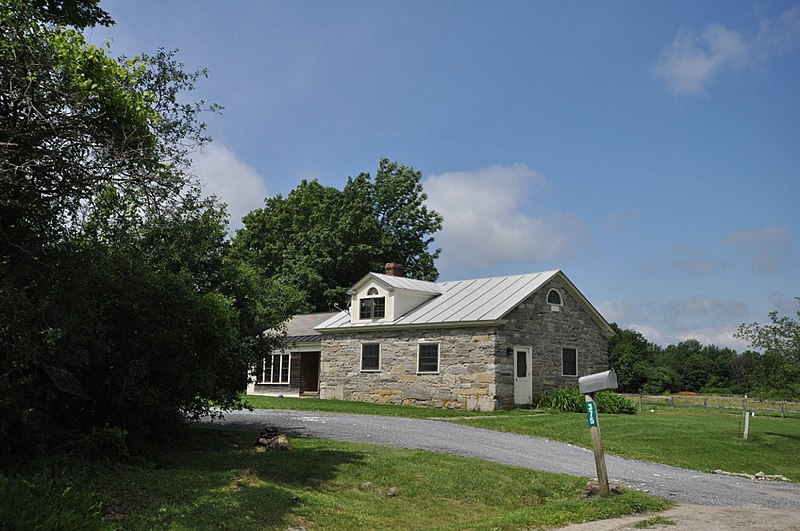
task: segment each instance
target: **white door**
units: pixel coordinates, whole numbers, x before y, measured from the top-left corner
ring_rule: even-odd
[[[516,404],[528,404],[532,403],[532,349],[529,347],[514,347],[514,395]]]

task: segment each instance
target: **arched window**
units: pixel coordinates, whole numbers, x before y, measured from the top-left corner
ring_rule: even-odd
[[[378,292],[377,288],[373,287],[372,287],[368,290],[367,295],[370,296],[378,295],[379,292]]]
[[[563,305],[561,296],[559,292],[555,289],[551,289],[548,293],[547,298],[547,303],[551,305],[555,305],[559,306]]]

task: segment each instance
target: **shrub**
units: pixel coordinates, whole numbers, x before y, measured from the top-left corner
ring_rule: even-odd
[[[41,476],[25,478],[9,478],[0,476],[0,526],[4,529],[69,530],[104,530],[113,528],[102,520],[102,503],[95,494],[70,487]]]
[[[583,396],[578,389],[570,388],[562,388],[555,391],[543,394],[538,403],[538,408],[555,410],[565,412],[585,412],[585,401]]]
[[[565,412],[572,412],[581,413],[586,411],[585,400],[584,396],[578,389],[572,388],[562,388],[557,390],[543,395],[538,402],[537,407]],[[608,391],[603,391],[595,394],[595,399],[599,412],[603,413],[618,414],[635,414],[637,410],[636,404],[631,400],[621,395]]]
[[[633,414],[637,413],[637,406],[635,402],[628,398],[619,394],[609,391],[604,391],[596,394],[595,399],[599,411],[603,413],[618,414]]]

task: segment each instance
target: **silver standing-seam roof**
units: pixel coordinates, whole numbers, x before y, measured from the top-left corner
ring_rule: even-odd
[[[355,293],[360,285],[369,279],[376,279],[383,283],[390,289],[402,289],[424,293],[437,294],[444,293],[440,284],[433,282],[419,280],[377,273],[369,273],[360,279],[347,293],[351,295]]]
[[[392,321],[352,323],[349,312],[340,312],[315,328],[322,333],[348,329],[399,327],[408,328],[444,325],[476,325],[502,321],[506,315],[553,278],[559,276],[565,287],[592,316],[606,333],[614,334],[606,321],[560,270],[551,270],[543,272],[478,279],[435,283],[418,281],[373,273],[362,279],[356,287],[371,275],[380,280],[395,287],[414,290],[409,285],[401,285],[402,280],[424,284],[427,293],[440,293],[412,310]]]

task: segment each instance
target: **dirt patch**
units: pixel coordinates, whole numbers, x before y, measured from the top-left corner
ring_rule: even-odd
[[[655,525],[643,529],[704,531],[727,531],[732,529],[800,531],[800,511],[793,509],[771,509],[753,505],[733,507],[706,506],[687,504],[681,504],[673,508],[659,513],[645,513],[633,516],[572,525],[559,529],[565,531],[614,531],[642,529],[634,525],[657,516],[672,521],[676,525]]]

